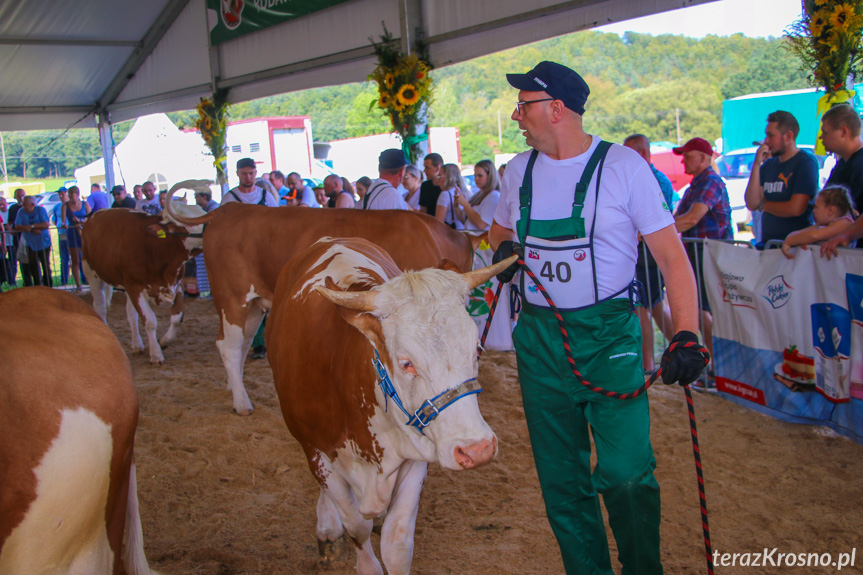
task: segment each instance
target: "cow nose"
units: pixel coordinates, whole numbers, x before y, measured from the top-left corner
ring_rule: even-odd
[[[469,445],[456,447],[454,453],[456,462],[464,469],[470,469],[479,467],[490,462],[496,454],[497,450],[497,439],[494,435],[491,440],[484,440]]]

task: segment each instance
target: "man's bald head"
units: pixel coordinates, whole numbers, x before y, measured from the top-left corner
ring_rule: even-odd
[[[623,145],[632,149],[640,155],[649,163],[651,162],[650,147],[650,141],[644,134],[632,134],[624,140]]]
[[[323,185],[323,189],[326,196],[332,198],[342,191],[343,182],[340,176],[333,174],[329,174],[324,180]]]

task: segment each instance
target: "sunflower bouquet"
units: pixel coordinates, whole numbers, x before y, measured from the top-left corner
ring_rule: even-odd
[[[200,102],[196,108],[199,117],[195,125],[200,132],[206,144],[214,157],[214,165],[217,171],[217,179],[220,184],[227,182],[226,165],[227,156],[226,147],[227,110],[229,105],[226,101],[226,93],[219,91],[211,98],[201,98]]]
[[[419,153],[418,144],[428,138],[428,133],[417,134],[416,128],[426,123],[427,110],[432,100],[433,82],[429,74],[431,66],[415,54],[405,55],[398,48],[391,34],[385,28],[379,44],[371,40],[378,59],[378,64],[368,79],[377,83],[379,99],[371,103],[370,110],[377,107],[388,116],[395,131],[400,135],[406,155],[412,163],[416,161]]]
[[[801,58],[804,71],[808,72],[813,83],[826,89],[828,95],[845,90],[847,79],[860,70],[862,41],[861,34],[863,27],[863,0],[802,0],[802,17],[791,26],[786,34],[793,52]]]
[[[818,118],[831,107],[849,101],[855,93],[847,88],[847,83],[859,74],[863,44],[863,0],[802,0],[802,17],[791,25],[786,34],[791,49],[801,60],[803,70],[809,74],[810,82],[825,89],[826,93],[819,100],[817,110]],[[819,131],[815,153],[825,153]]]

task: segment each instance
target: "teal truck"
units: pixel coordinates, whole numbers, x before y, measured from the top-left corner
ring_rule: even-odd
[[[815,146],[819,123],[817,116],[817,102],[824,93],[823,89],[808,89],[752,94],[730,99],[723,102],[722,113],[722,149],[724,153],[753,146],[753,141],[763,141],[767,115],[775,111],[782,110],[792,113],[800,124],[800,133],[796,141],[799,146]],[[863,112],[863,102],[860,95],[863,90],[863,84],[858,84],[854,86],[857,93],[851,102],[859,112]]]

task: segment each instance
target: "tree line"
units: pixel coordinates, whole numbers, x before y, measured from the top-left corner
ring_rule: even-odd
[[[708,36],[699,40],[676,35],[618,34],[584,31],[504,51],[432,71],[437,86],[428,124],[459,127],[463,163],[470,164],[499,153],[524,151],[524,139],[510,118],[517,94],[506,82],[505,72],[526,72],[542,59],[566,64],[579,72],[589,84],[591,91],[585,114],[585,130],[617,143],[633,132],[643,133],[652,140],[677,142],[697,135],[711,141],[721,136],[721,106],[724,99],[757,92],[806,88],[810,83],[782,39],[749,38],[739,34],[726,37]],[[232,105],[229,119],[238,120],[264,116],[310,115],[315,141],[326,141],[386,132],[391,129],[380,110],[372,104],[378,100],[376,91],[369,83],[354,83],[280,95]],[[10,178],[38,178],[71,176],[76,169],[101,157],[98,135],[94,128],[66,131],[7,132],[3,134]],[[168,114],[179,127],[193,127],[197,114],[194,110]],[[119,143],[133,124],[126,121],[113,127],[114,142]]]

